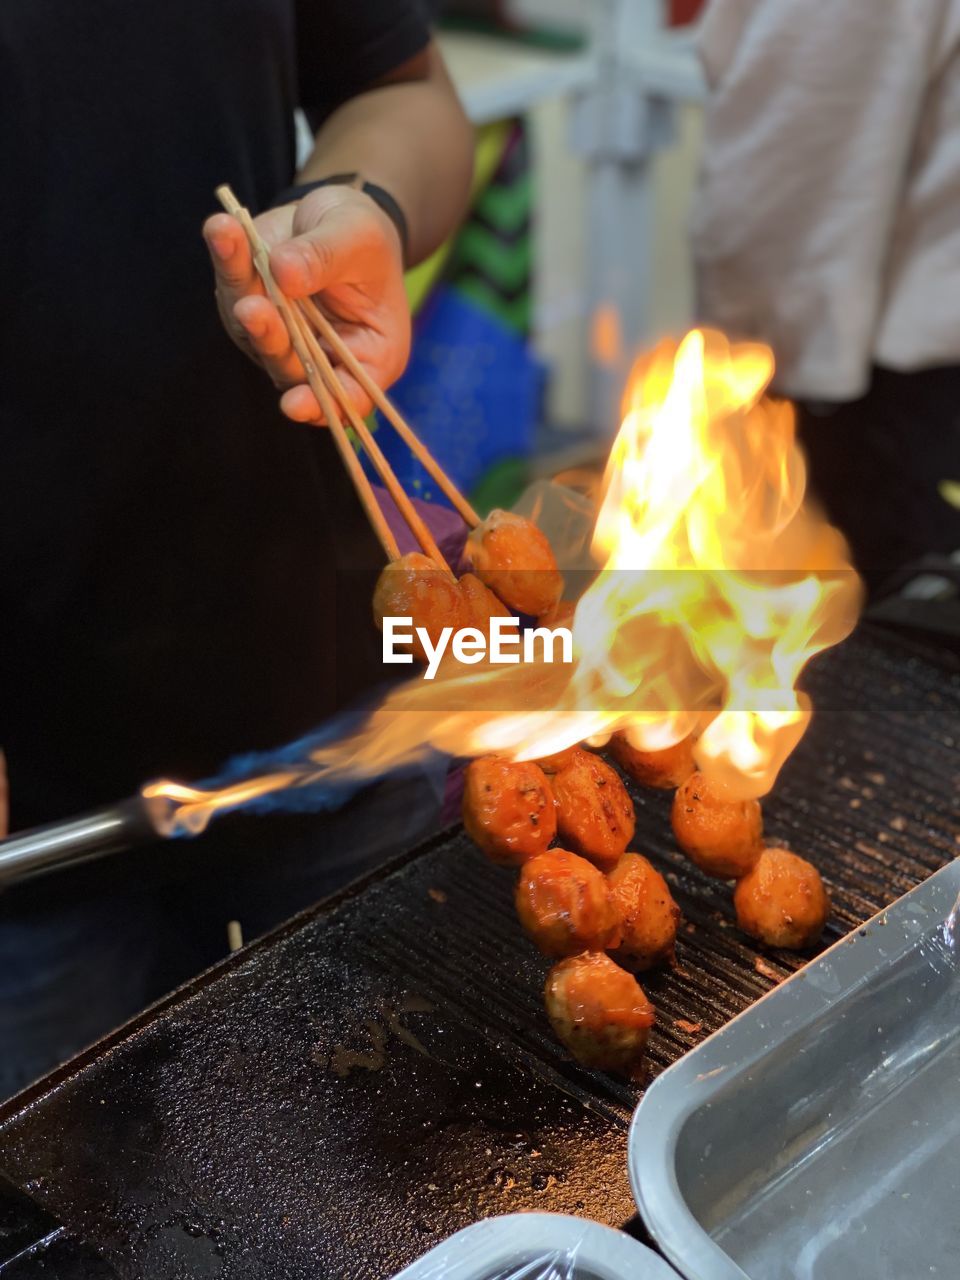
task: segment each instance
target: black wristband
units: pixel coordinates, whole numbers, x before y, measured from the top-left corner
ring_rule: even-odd
[[[342,173],[286,188],[277,194],[271,203],[271,208],[298,201],[315,189],[335,185],[351,186],[369,196],[394,223],[400,238],[404,262],[407,262],[409,233],[406,218],[400,206],[391,194],[378,185],[360,180],[359,173]]]

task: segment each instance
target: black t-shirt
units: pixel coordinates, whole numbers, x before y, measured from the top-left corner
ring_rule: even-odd
[[[303,106],[315,123],[341,101],[423,48],[428,33],[413,3],[387,0],[5,0],[0,9],[0,453],[0,743],[7,751],[15,819],[22,826],[122,796],[155,775],[203,776],[234,751],[279,744],[316,724],[377,672],[368,583],[382,559],[325,433],[284,421],[268,379],[231,346],[219,324],[200,223],[216,206],[212,189],[225,180],[256,210],[293,179],[295,106]]]

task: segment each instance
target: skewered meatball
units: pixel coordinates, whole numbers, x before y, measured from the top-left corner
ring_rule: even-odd
[[[538,621],[540,625],[552,628],[564,627],[572,629],[574,622],[576,610],[576,602],[560,600],[545,613],[539,616]]]
[[[577,753],[582,749],[578,747],[571,747],[544,757],[538,758],[536,762],[549,777],[559,773],[575,760]]]
[[[701,773],[694,773],[677,791],[674,798],[671,817],[674,834],[680,847],[700,869],[710,875],[725,879],[734,879],[745,875],[756,863],[762,848],[762,814],[758,800],[734,800],[722,785],[710,782]]]
[[[734,903],[739,927],[746,933],[774,947],[802,949],[816,945],[830,911],[830,901],[818,871],[811,863],[785,849],[768,848],[763,850],[755,866],[737,885],[734,892]]]
[[[609,869],[617,862],[634,834],[635,818],[633,803],[618,774],[604,761],[594,753],[577,749],[571,762],[552,779],[558,810],[558,830],[563,840],[603,869]]]
[[[623,856],[608,878],[611,895],[621,921],[620,953],[630,958],[633,968],[647,969],[661,962],[673,960],[677,930],[681,915],[664,878],[645,857],[631,853]]]
[[[468,616],[467,624],[478,628],[487,636],[490,631],[490,622],[493,617],[508,618],[512,616],[496,595],[473,574],[467,573],[461,577],[459,584],[464,601],[465,610]]]
[[[546,981],[545,1002],[547,1013],[556,1035],[578,1061],[586,1066],[632,1074],[638,1067],[655,1018],[654,1010],[636,979],[619,967],[603,953],[584,953],[561,961],[551,969]]]
[[[555,800],[549,783],[543,772],[532,762],[514,762],[494,756],[472,761],[466,770],[463,806],[463,820],[467,832],[485,854],[498,864],[518,866],[548,848],[556,833],[557,825]]]
[[[657,751],[644,751],[634,748],[624,731],[615,732],[610,741],[610,752],[626,773],[640,784],[661,789],[672,789],[680,785],[695,772],[692,745],[692,738],[688,737],[668,748]]]
[[[373,597],[373,611],[377,626],[382,629],[383,617],[411,617],[413,628],[423,627],[435,646],[443,628],[449,626],[457,630],[470,624],[463,597],[458,584],[446,571],[442,570],[428,557],[419,553],[408,553],[385,567],[378,578]],[[413,654],[426,663],[427,657],[414,629]]]
[[[618,916],[605,876],[587,860],[557,847],[540,854],[525,863],[518,882],[515,901],[521,924],[544,955],[554,957],[574,955],[585,950],[600,950],[616,945],[619,938]]]
[[[509,607],[521,613],[539,617],[554,606],[562,593],[563,581],[547,538],[534,524],[520,516],[507,511],[495,510],[468,537],[465,554],[477,576]]]

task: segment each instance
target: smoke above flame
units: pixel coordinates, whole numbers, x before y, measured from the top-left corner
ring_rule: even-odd
[[[694,732],[697,766],[743,796],[765,795],[807,726],[812,708],[795,685],[809,658],[849,635],[858,614],[862,591],[841,536],[805,499],[806,472],[791,406],[766,394],[774,369],[772,353],[760,344],[733,344],[717,332],[694,330],[678,343],[668,339],[634,366],[625,397],[622,425],[610,455],[591,546],[596,569],[576,605],[573,666],[449,667],[430,685],[417,678],[394,690],[360,726],[340,739],[317,746],[298,762],[222,789],[185,788],[161,782],[144,791],[149,801],[166,806],[168,830],[200,830],[214,813],[285,788],[329,788],[382,775],[434,752],[464,758],[493,752],[532,759],[584,740],[599,743],[622,728],[641,749],[659,750]]]

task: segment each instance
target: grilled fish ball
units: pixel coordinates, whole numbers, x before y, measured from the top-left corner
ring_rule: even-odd
[[[624,855],[608,877],[610,892],[621,923],[620,954],[628,957],[637,969],[647,969],[661,962],[672,960],[681,913],[671,894],[665,879],[648,860],[640,855],[630,853]]]
[[[625,732],[617,730],[610,740],[610,752],[626,773],[640,784],[661,789],[673,789],[687,780],[696,770],[692,747],[692,738],[688,737],[668,748],[657,751],[641,751],[631,744]]]
[[[634,835],[635,816],[633,803],[616,771],[594,753],[577,749],[572,761],[552,779],[557,805],[558,830],[562,840],[603,869],[613,868]]]
[[[413,628],[423,627],[433,644],[437,644],[442,629],[449,626],[457,630],[470,625],[459,584],[445,571],[438,568],[434,561],[421,553],[408,553],[385,567],[378,578],[373,597],[373,611],[377,626],[382,629],[383,617],[411,617]],[[420,661],[427,662],[427,657],[414,629],[413,653]]]
[[[574,955],[585,950],[602,950],[617,945],[619,934],[618,917],[606,878],[591,862],[563,849],[555,848],[540,854],[525,863],[518,882],[515,901],[521,924],[543,954],[552,958]]]
[[[700,869],[710,875],[724,879],[737,879],[746,874],[756,863],[762,848],[762,815],[759,802],[755,799],[739,800],[731,798],[722,786],[709,782],[701,773],[695,773],[678,788],[674,797],[671,818],[674,833],[680,847]]]
[[[734,903],[739,927],[746,933],[774,947],[805,949],[817,943],[830,912],[830,901],[818,871],[811,863],[783,848],[768,848],[763,850],[754,868],[738,882],[734,892]]]
[[[544,757],[538,758],[536,762],[543,771],[549,776],[556,775],[573,762],[578,752],[582,749],[578,747],[571,747]]]
[[[552,628],[565,627],[571,630],[575,621],[576,602],[560,600],[545,613],[538,617],[538,624]]]
[[[655,1019],[654,1009],[636,979],[619,967],[605,954],[587,952],[561,961],[550,970],[545,985],[545,1007],[555,1034],[577,1060],[585,1066],[632,1074],[638,1067]]]
[[[543,772],[532,762],[515,762],[495,757],[473,760],[466,770],[463,804],[463,820],[467,832],[484,853],[497,863],[518,866],[547,849],[556,834],[557,824],[555,800],[549,783]]]
[[[531,522],[516,514],[495,509],[468,537],[465,554],[475,573],[508,607],[521,613],[538,617],[552,608],[562,595],[563,583],[552,549],[545,535]]]
[[[461,577],[459,584],[468,618],[467,624],[481,630],[484,634],[489,636],[491,619],[495,617],[508,618],[512,616],[496,595],[473,574],[467,573]],[[508,629],[516,632],[516,627]]]

